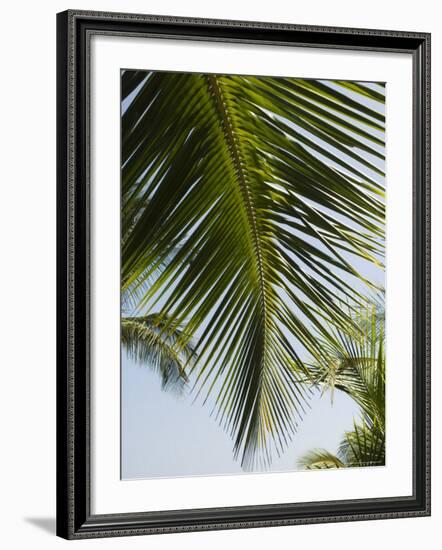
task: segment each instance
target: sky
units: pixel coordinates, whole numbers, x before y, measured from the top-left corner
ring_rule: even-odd
[[[121,374],[121,479],[130,479],[208,475],[244,474],[239,461],[233,459],[233,441],[230,437],[210,414],[211,407],[202,405],[201,399],[193,403],[193,395],[178,396],[174,393],[162,390],[160,377],[147,366],[136,363],[122,349]],[[274,454],[271,466],[266,472],[289,471],[298,469],[297,462],[302,455],[316,448],[323,448],[335,453],[345,431],[353,430],[353,421],[359,417],[359,409],[350,397],[337,390],[332,403],[328,392],[322,395],[318,390],[310,401],[308,409],[295,435],[283,454],[279,458]],[[354,265],[366,278],[382,285],[384,281],[383,271],[369,263],[352,258]],[[136,91],[122,106],[123,113],[136,95]],[[373,103],[366,99],[367,106],[373,107]],[[382,169],[382,163],[375,161]],[[353,97],[352,92],[346,92]]]
[[[178,397],[174,394],[162,390],[159,376],[150,369],[134,363],[123,353],[122,369],[122,479],[244,473],[239,462],[233,459],[233,441],[213,417],[209,416],[210,408],[198,402],[192,403],[192,397]],[[337,390],[332,407],[329,393],[322,396],[318,393],[310,402],[311,409],[307,413],[291,443],[280,458],[274,457],[270,471],[284,471],[297,469],[297,459],[306,452],[318,447],[335,451],[345,431],[353,429],[353,417],[358,416],[358,408],[348,396]]]

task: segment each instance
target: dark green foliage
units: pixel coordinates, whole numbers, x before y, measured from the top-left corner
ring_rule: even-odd
[[[270,464],[272,449],[280,454],[296,429],[309,398],[310,371],[304,358],[311,357],[321,366],[328,354],[318,339],[327,340],[330,325],[344,332],[355,324],[351,313],[364,302],[364,296],[354,291],[352,280],[364,281],[353,264],[356,257],[382,266],[384,219],[382,175],[378,160],[383,159],[384,116],[370,104],[383,103],[383,93],[362,84],[341,82],[330,85],[321,81],[287,78],[125,71],[122,76],[123,100],[132,93],[132,100],[122,116],[122,295],[135,296],[139,311],[155,312],[159,337],[165,343],[173,342],[174,353],[187,355],[190,343],[193,354],[184,365],[177,361],[175,367],[192,382],[196,393],[214,400],[219,420],[234,438],[234,451],[245,467]],[[352,302],[349,312],[341,306],[345,297]]]
[[[324,450],[315,450],[302,457],[298,464],[307,469],[385,465],[385,343],[384,314],[373,307],[362,311],[357,317],[357,328],[351,334],[330,329],[335,336],[333,343],[327,343],[328,359],[324,366],[312,365],[312,372],[315,372],[315,381],[325,389],[332,392],[337,389],[346,393],[357,402],[361,410],[361,419],[355,423],[353,431],[345,433],[336,456]]]

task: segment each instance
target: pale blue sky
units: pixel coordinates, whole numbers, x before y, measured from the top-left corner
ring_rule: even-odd
[[[146,366],[134,363],[122,349],[121,381],[122,385],[121,406],[122,413],[121,424],[121,474],[123,479],[243,473],[240,462],[233,459],[233,442],[229,436],[210,414],[210,404],[202,405],[202,399],[192,404],[193,396],[186,395],[180,396],[162,390],[160,377]],[[324,448],[335,453],[345,431],[353,429],[353,419],[359,415],[358,406],[346,395],[336,390],[332,406],[329,393],[321,396],[319,392],[310,400],[310,408],[307,412],[291,442],[282,456],[278,458],[275,454],[269,471],[281,471],[296,470],[297,460],[306,452],[315,448]],[[358,270],[369,279],[383,286],[384,272],[365,261],[352,259]],[[383,168],[379,159],[369,158],[373,163]],[[123,104],[124,112],[136,94]],[[373,107],[373,103],[367,98],[366,105]],[[358,165],[353,160],[345,159],[354,166]],[[364,167],[360,170],[373,177]],[[381,179],[376,175],[376,182]],[[352,92],[346,92],[353,97]]]
[[[233,443],[229,436],[210,414],[210,407],[202,406],[200,402],[192,403],[192,397],[179,397],[162,389],[158,375],[148,368],[135,364],[123,353],[122,370],[122,479],[243,473],[239,462],[233,459]],[[335,450],[345,430],[351,430],[353,426],[353,417],[358,415],[358,408],[350,398],[337,390],[332,407],[328,393],[321,397],[319,393],[310,401],[310,407],[291,443],[280,458],[274,456],[270,471],[284,471],[296,469],[297,458],[313,448],[318,447]]]

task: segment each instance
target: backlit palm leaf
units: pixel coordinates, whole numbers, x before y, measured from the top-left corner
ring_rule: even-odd
[[[347,465],[339,459],[336,455],[325,450],[317,450],[308,453],[302,457],[299,461],[299,466],[304,469],[312,470],[317,469],[324,469],[343,468]]]
[[[301,468],[309,470],[357,467],[365,467],[385,465],[385,432],[377,424],[369,425],[363,419],[361,424],[355,424],[353,431],[346,432],[336,455],[324,449],[316,449],[306,454],[298,460],[298,464]]]
[[[175,327],[173,332],[169,332],[167,336],[161,331],[164,320],[157,315],[133,317],[123,317],[121,325],[121,337],[122,343],[127,352],[134,360],[143,365],[148,365],[160,374],[163,388],[172,388],[181,392],[188,381],[186,369],[189,365],[189,361],[193,356],[193,349],[190,343],[183,347],[176,345],[183,333],[179,327]]]
[[[299,465],[306,469],[385,465],[385,347],[384,312],[371,305],[357,314],[357,328],[350,333],[343,333],[331,327],[330,331],[334,336],[333,341],[324,345],[328,354],[327,366],[312,366],[312,372],[316,372],[316,380],[324,389],[332,392],[337,389],[346,393],[361,407],[361,419],[354,423],[354,430],[346,433],[340,445],[337,456],[325,450],[315,450],[307,454],[299,460]]]
[[[325,390],[330,390],[332,397],[335,388],[344,392],[354,399],[369,423],[378,423],[383,430],[385,419],[385,326],[383,306],[369,305],[355,314],[355,329],[344,331],[329,326],[330,340],[321,342],[326,354],[326,359],[323,363],[310,366],[310,374],[319,385]]]
[[[123,104],[122,134],[123,218],[122,271],[123,291],[143,288],[139,310],[159,311],[163,318],[162,331],[166,339],[176,325],[187,327],[178,344],[185,347],[188,338],[195,337],[198,357],[192,368],[197,391],[215,401],[218,417],[234,439],[235,453],[248,468],[257,460],[269,464],[273,447],[279,453],[295,430],[308,396],[304,356],[313,356],[320,363],[325,355],[316,338],[325,334],[324,321],[343,329],[353,324],[351,316],[341,308],[341,298],[354,295],[349,279],[362,279],[354,266],[354,258],[382,264],[384,215],[382,173],[384,119],[381,110],[373,107],[375,101],[383,102],[383,89],[357,84],[347,93],[348,84],[286,78],[125,71],[122,76]],[[154,283],[143,286],[156,273]],[[356,294],[355,303],[363,299]]]

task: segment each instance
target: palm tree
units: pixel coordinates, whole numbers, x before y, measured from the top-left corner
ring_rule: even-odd
[[[214,400],[218,419],[234,440],[234,452],[245,467],[271,462],[272,450],[280,454],[295,431],[311,394],[304,380],[310,376],[304,356],[312,356],[320,364],[325,356],[317,335],[326,336],[325,322],[344,330],[354,325],[352,315],[342,309],[342,299],[348,297],[354,309],[364,301],[363,291],[353,292],[359,282],[370,285],[355,267],[355,258],[382,266],[384,217],[382,164],[384,143],[383,87],[340,81],[332,82],[287,78],[134,71],[122,72],[122,114],[122,292],[138,295],[138,310],[155,316],[157,333],[166,340],[173,339],[173,348],[181,354],[193,339],[192,353],[180,371],[192,382],[195,393]]]
[[[322,386],[324,391],[329,390],[332,396],[335,389],[342,391],[348,395],[359,405],[361,412],[360,422],[354,422],[354,429],[346,433],[340,444],[337,455],[323,449],[311,451],[299,459],[299,465],[306,469],[339,468],[345,467],[385,465],[385,348],[384,313],[373,306],[361,312],[357,318],[358,329],[349,334],[331,328],[330,332],[334,336],[333,340],[323,344],[328,350],[327,365],[314,365],[312,370],[316,372],[316,382]]]

